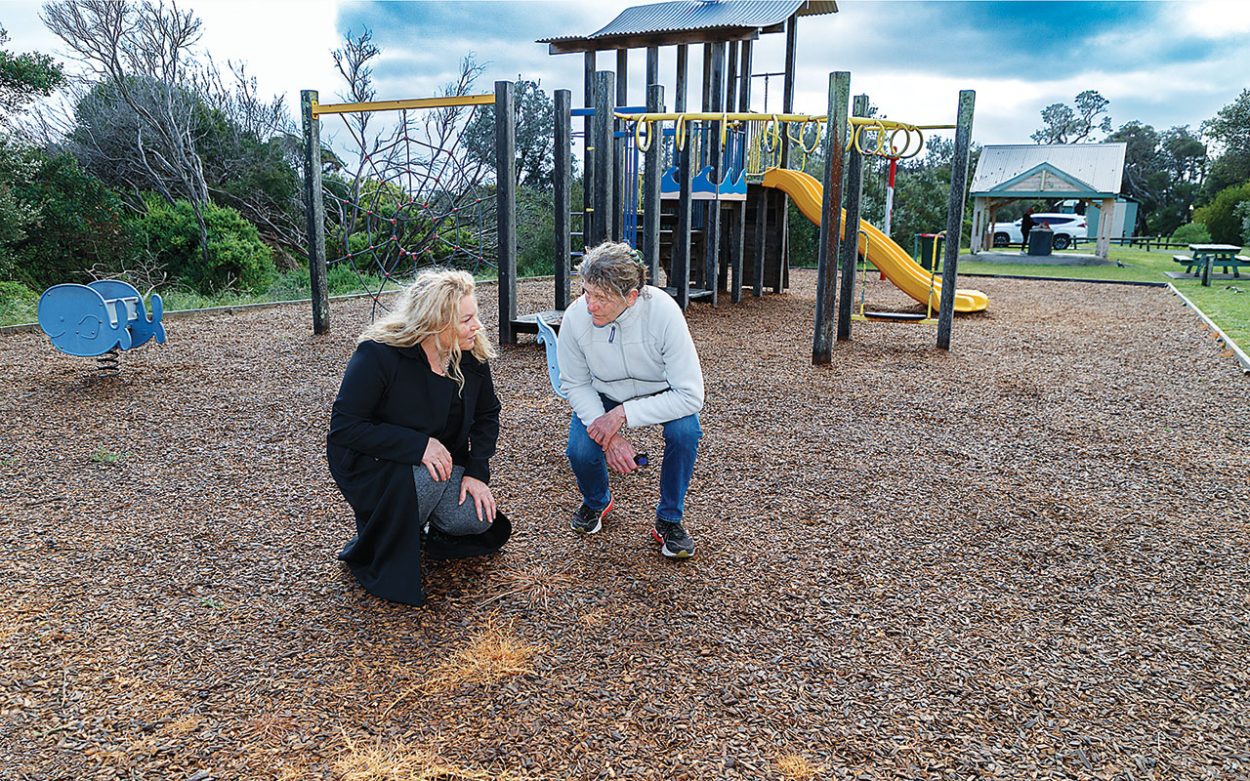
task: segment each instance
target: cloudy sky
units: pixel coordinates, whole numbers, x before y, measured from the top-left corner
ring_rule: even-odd
[[[952,123],[959,89],[977,92],[974,140],[982,144],[1029,143],[1029,134],[1040,126],[1040,109],[1054,102],[1070,103],[1077,93],[1092,88],[1107,98],[1114,127],[1136,119],[1162,130],[1180,124],[1195,129],[1249,86],[1250,3],[1239,0],[1184,0],[1177,2],[940,2],[839,0],[839,13],[800,20],[796,111],[824,113],[829,71],[850,70],[853,94],[866,93],[886,117],[921,124]],[[479,91],[490,92],[492,80],[520,76],[538,80],[547,92],[567,87],[579,101],[582,62],[581,55],[550,56],[539,38],[592,33],[612,20],[629,2],[554,2],[547,0],[459,2],[346,2],[342,0],[181,0],[204,20],[203,46],[218,60],[244,60],[266,93],[286,95],[296,115],[300,89],[319,89],[322,102],[334,102],[342,89],[329,56],[347,31],[372,30],[383,53],[375,69],[379,100],[429,96],[456,75],[459,60],[471,51],[486,68]],[[37,1],[0,0],[0,24],[9,30],[11,51],[40,50],[62,57],[62,45],[41,26]],[[756,45],[755,72],[781,70],[785,36],[768,35]],[[631,102],[643,103],[643,55],[631,57]],[[673,53],[668,48],[661,59],[662,79],[673,88]],[[780,93],[776,81],[770,87],[768,110],[780,109]],[[692,51],[692,94],[697,95],[698,56]],[[756,81],[754,110],[764,110],[762,85]],[[603,54],[599,67],[614,69],[614,56]]]

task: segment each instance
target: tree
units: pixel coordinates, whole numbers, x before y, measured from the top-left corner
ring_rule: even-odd
[[[333,237],[343,260],[363,254],[378,274],[398,274],[403,266],[444,258],[448,248],[455,252],[468,247],[486,252],[494,240],[494,227],[468,232],[462,225],[480,211],[487,194],[487,165],[467,150],[467,128],[475,111],[493,112],[472,106],[456,105],[432,109],[416,109],[380,114],[365,111],[343,116],[354,148],[340,157],[327,149],[322,149],[324,199]],[[381,53],[367,30],[355,36],[349,31],[343,48],[333,51],[335,64],[347,84],[346,100],[365,103],[375,99],[371,62]],[[442,98],[470,95],[482,69],[469,55],[462,60],[459,77],[442,88]],[[393,118],[393,125],[378,127]]]
[[[515,110],[516,184],[544,189],[551,188],[554,171],[554,107],[552,99],[541,90],[539,82],[518,77],[515,83]],[[474,117],[467,132],[467,148],[471,157],[495,169],[495,130],[493,113],[483,112]]]
[[[1211,140],[1220,152],[1212,162],[1204,188],[1204,194],[1207,200],[1228,187],[1250,179],[1250,89],[1243,89],[1238,98],[1220,110],[1215,117],[1205,121],[1200,125],[1202,134]]]
[[[193,131],[195,106],[182,86],[191,78],[194,64],[192,49],[201,37],[201,21],[191,12],[143,0],[139,5],[125,0],[61,0],[44,4],[40,15],[46,25],[97,78],[114,90],[135,117],[134,147],[137,161],[147,170],[157,192],[171,205],[180,197],[192,204],[206,263],[208,259],[208,236],[203,209],[210,199]]]
[[[36,96],[49,96],[64,80],[62,69],[48,55],[37,53],[14,54],[4,49],[0,48],[0,116],[15,112]],[[0,47],[9,40],[9,36],[4,27],[0,25]]]
[[[17,280],[36,290],[58,283],[89,281],[91,268],[100,273],[119,271],[127,266],[132,257],[132,236],[125,221],[127,211],[118,197],[102,181],[82,170],[74,158],[66,153],[48,155],[38,150],[29,150],[29,173],[13,186],[20,201],[32,205],[35,217],[21,237],[9,245],[12,269],[3,277]]]
[[[1033,133],[1030,138],[1039,144],[1061,144],[1095,140],[1091,135],[1095,130],[1106,133],[1111,131],[1111,118],[1105,111],[1110,102],[1095,90],[1086,90],[1077,95],[1074,102],[1075,108],[1061,103],[1054,103],[1044,108],[1041,113],[1043,127]]]

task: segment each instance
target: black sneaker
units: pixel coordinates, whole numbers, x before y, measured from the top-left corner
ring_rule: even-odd
[[[583,502],[577,510],[572,514],[571,525],[573,530],[583,534],[596,534],[602,527],[602,521],[614,506],[614,500],[610,497],[608,505],[601,510],[595,510],[590,508]]]
[[[662,544],[661,551],[665,557],[680,559],[688,558],[694,555],[695,544],[693,539],[685,530],[682,524],[669,522],[657,519],[652,535],[655,540]]]

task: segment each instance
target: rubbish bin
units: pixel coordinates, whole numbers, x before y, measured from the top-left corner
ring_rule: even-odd
[[[1053,231],[1051,230],[1042,223],[1036,226],[1029,232],[1027,250],[1028,256],[1047,256],[1052,254],[1052,249]]]
[[[925,233],[916,235],[917,251],[916,261],[927,270],[932,270],[933,263],[936,257],[937,266],[941,266],[944,237],[937,234]],[[936,256],[934,244],[937,244]]]

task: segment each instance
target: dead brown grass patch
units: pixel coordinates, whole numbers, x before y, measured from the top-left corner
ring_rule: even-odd
[[[460,767],[449,762],[431,750],[412,746],[402,741],[383,742],[379,739],[369,745],[359,745],[344,733],[345,754],[333,762],[333,768],[340,781],[504,781],[520,778],[509,773],[497,774],[486,771]]]
[[[383,718],[401,702],[413,693],[431,695],[450,690],[464,684],[491,684],[514,676],[534,673],[532,662],[543,647],[526,642],[517,635],[511,621],[500,621],[496,615],[492,614],[485,619],[483,628],[471,636],[467,644],[451,657],[437,666],[417,684],[407,689],[383,711]]]
[[[794,781],[810,781],[818,776],[825,769],[810,760],[800,754],[788,754],[777,758],[776,763],[778,771],[785,777]]]

